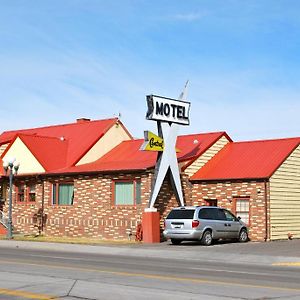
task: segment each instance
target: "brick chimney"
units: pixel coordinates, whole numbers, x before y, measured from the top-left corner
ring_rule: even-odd
[[[88,122],[92,120],[88,118],[78,118],[76,119],[77,123],[79,123]]]

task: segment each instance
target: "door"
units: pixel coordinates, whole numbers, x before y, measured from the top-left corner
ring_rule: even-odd
[[[0,211],[3,211],[3,209],[5,201],[5,197],[6,185],[3,183],[1,183],[0,186]]]
[[[229,239],[238,238],[239,232],[241,226],[238,220],[232,213],[225,209],[223,210],[226,218],[227,236]]]
[[[221,209],[211,207],[213,208],[201,208],[199,212],[199,218],[203,228],[211,228],[213,232],[213,238],[216,239],[222,238],[226,238],[227,234],[227,227],[225,226],[226,222],[226,218],[224,213]]]
[[[217,211],[217,215],[216,219],[218,220],[218,230],[220,235],[219,238],[225,239],[229,238],[230,224],[229,225],[225,214],[224,209],[218,208],[215,210]]]
[[[206,199],[208,200],[204,200],[206,201],[206,205],[209,206],[217,206],[217,199]]]

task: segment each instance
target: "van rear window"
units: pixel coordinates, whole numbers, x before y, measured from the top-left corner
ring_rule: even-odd
[[[193,219],[194,217],[195,210],[193,209],[182,209],[178,210],[172,210],[167,217],[167,219]]]

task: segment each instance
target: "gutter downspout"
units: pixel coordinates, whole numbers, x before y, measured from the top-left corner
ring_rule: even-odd
[[[268,191],[267,184],[268,180],[265,180],[264,183],[264,189],[265,211],[265,236],[264,240],[267,241],[269,237],[270,230],[269,229],[269,223],[268,204]]]
[[[42,177],[41,176],[42,184],[42,207],[41,222],[41,230],[40,235],[42,231],[43,233],[44,227],[44,181]]]

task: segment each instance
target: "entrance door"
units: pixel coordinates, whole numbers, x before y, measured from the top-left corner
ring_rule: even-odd
[[[206,201],[206,205],[209,206],[217,206],[217,199],[206,199],[208,200],[204,200]]]
[[[4,211],[3,210],[5,199],[5,195],[6,185],[4,183],[0,183],[0,211]]]

